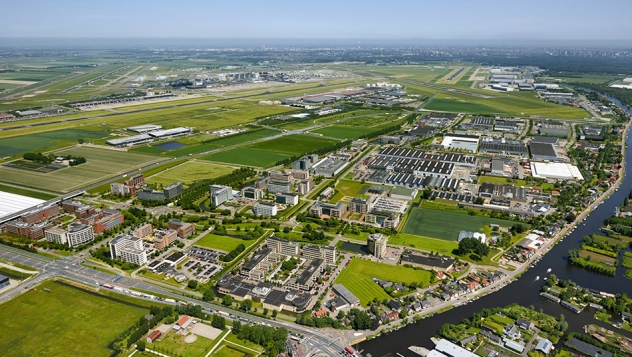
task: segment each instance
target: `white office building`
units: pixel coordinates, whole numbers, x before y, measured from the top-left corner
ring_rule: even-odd
[[[142,239],[125,234],[120,234],[109,242],[110,254],[113,259],[121,259],[127,262],[139,265],[144,265],[147,261],[147,256],[143,246]]]
[[[67,233],[65,230],[58,227],[53,227],[48,229],[44,232],[46,240],[49,242],[52,242],[60,244],[67,244]]]
[[[92,226],[77,223],[73,223],[68,226],[68,232],[66,233],[67,243],[70,247],[75,247],[81,245],[86,244],[94,240],[94,232]]]
[[[277,215],[277,209],[276,205],[272,203],[258,202],[254,204],[254,214],[263,216],[272,217]]]

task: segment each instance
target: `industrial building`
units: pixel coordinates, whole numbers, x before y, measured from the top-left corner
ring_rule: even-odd
[[[504,131],[517,133],[518,131],[518,125],[517,121],[513,120],[500,119],[496,119],[494,126],[494,130],[499,131]]]
[[[570,127],[565,124],[560,123],[556,123],[550,122],[552,123],[543,123],[539,126],[538,130],[540,135],[544,135],[560,137],[567,137],[570,133]]]
[[[165,138],[173,137],[190,133],[192,132],[192,129],[183,127],[179,127],[177,128],[176,128],[161,130],[152,131],[147,134],[151,136],[151,137],[158,138],[162,139]]]
[[[373,255],[378,258],[382,258],[386,254],[387,244],[387,236],[380,233],[375,233],[369,235],[367,239],[367,246],[369,253]]]
[[[254,214],[258,216],[272,217],[277,215],[277,206],[273,203],[260,202],[256,202],[253,209]]]
[[[582,180],[584,179],[581,173],[577,167],[570,164],[564,163],[551,163],[535,162],[531,162],[530,165],[532,173],[532,176],[547,179],[568,180],[566,179]]]
[[[148,134],[141,134],[137,135],[107,140],[106,144],[117,147],[128,146],[137,145],[135,144],[145,143],[153,141],[154,137]]]
[[[523,201],[527,201],[527,192],[526,188],[522,187],[517,187],[512,185],[487,182],[485,182],[480,185],[478,195],[485,198],[503,197],[501,198],[514,199]]]
[[[224,203],[233,199],[232,190],[231,186],[211,185],[210,184],[209,188],[211,203],[217,207]]]
[[[312,166],[310,170],[312,174],[317,175],[321,175],[325,177],[332,177],[336,175],[342,171],[350,163],[346,161],[328,158],[324,158]]]
[[[478,148],[479,138],[478,136],[465,135],[453,134],[446,134],[443,138],[441,145],[446,149],[458,149],[470,151],[476,153]]]
[[[537,136],[536,136],[532,138],[531,143],[547,143],[557,146],[560,138],[557,137]]]
[[[527,157],[527,148],[525,143],[521,141],[516,140],[500,139],[486,137],[481,139],[478,151],[482,153],[490,153],[504,155],[510,155],[523,157]]]
[[[530,154],[531,158],[535,160],[550,161],[556,161],[563,160],[563,158],[558,158],[557,154],[552,144],[542,143],[533,143],[533,142],[529,144]]]
[[[161,125],[147,124],[146,125],[142,125],[131,127],[126,128],[127,130],[135,132],[140,134],[147,133],[153,131],[161,130],[162,126]]]
[[[0,206],[0,218],[34,207],[41,204],[46,202],[42,200],[20,195],[4,192],[0,191],[0,202],[3,202]]]

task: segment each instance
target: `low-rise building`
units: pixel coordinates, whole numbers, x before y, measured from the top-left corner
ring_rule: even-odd
[[[294,205],[298,204],[298,196],[297,194],[289,193],[277,193],[275,197],[275,202],[277,203],[290,205]]]
[[[171,244],[177,240],[177,232],[174,230],[168,229],[170,230],[162,230],[154,232],[154,247],[159,250],[162,250],[166,248]]]
[[[141,239],[146,237],[152,234],[153,229],[152,224],[148,223],[147,223],[138,228],[133,232],[134,236]]]
[[[317,202],[310,210],[310,214],[319,215],[317,216],[324,215],[332,217],[341,217],[347,209],[347,207],[344,203],[340,202],[336,204],[332,204],[321,202]]]
[[[194,223],[190,223],[184,222],[177,220],[169,220],[167,223],[168,228],[177,232],[178,237],[185,238],[193,234],[194,233],[196,228]]]
[[[263,198],[264,194],[263,190],[255,187],[247,187],[243,189],[242,190],[241,194],[243,198],[245,198],[253,200],[259,200]]]
[[[414,254],[412,252],[402,253],[401,260],[401,264],[409,264],[420,267],[424,269],[430,270],[450,272],[452,271],[454,267],[455,259],[449,257],[439,256]]]

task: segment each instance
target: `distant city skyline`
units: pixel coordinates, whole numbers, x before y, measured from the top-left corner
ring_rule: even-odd
[[[81,38],[242,39],[328,39],[335,40],[366,39],[378,42],[396,38],[398,42],[432,40],[445,40],[505,42],[514,40],[518,43],[544,41],[589,41],[608,40],[620,42],[632,40],[632,22],[628,19],[632,11],[632,2],[609,0],[596,1],[576,0],[513,2],[494,0],[401,1],[392,3],[372,0],[362,1],[344,1],[322,0],[318,2],[302,2],[282,0],[258,1],[248,0],[220,3],[196,0],[179,2],[139,0],[131,1],[113,0],[106,2],[76,1],[4,0],[0,14],[0,38]]]

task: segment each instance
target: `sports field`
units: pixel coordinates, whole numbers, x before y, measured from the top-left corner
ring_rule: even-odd
[[[90,131],[75,129],[65,129],[21,136],[0,139],[0,158],[23,154],[27,152],[34,152],[43,151],[48,148],[52,148],[77,144],[79,138],[86,140],[102,138],[108,135],[102,132]]]
[[[497,224],[503,227],[510,227],[517,223],[515,222],[485,217],[473,216],[458,213],[434,210],[423,208],[414,208],[411,212],[408,220],[403,230],[403,233],[445,240],[452,241],[456,241],[461,230],[473,232],[480,232],[485,225],[493,224]]]
[[[323,134],[321,135],[342,139],[356,139],[363,135],[379,130],[380,129],[376,129],[365,127],[359,127],[349,126],[335,125],[311,131],[314,133]]]
[[[240,244],[244,244],[245,247],[248,247],[253,244],[258,240],[254,239],[250,240],[245,240],[228,236],[224,236],[212,234],[209,234],[204,237],[196,242],[195,245],[212,249],[215,249],[227,252],[229,252],[236,248]]]
[[[147,178],[147,182],[152,183],[159,183],[165,185],[178,181],[188,184],[196,181],[218,177],[232,172],[235,169],[224,165],[218,165],[203,161],[193,160],[177,166],[163,171],[156,175]]]
[[[348,289],[357,297],[359,298],[362,305],[366,306],[369,301],[376,297],[380,300],[387,299],[391,297],[377,284],[370,279],[373,277],[393,282],[406,283],[419,282],[425,287],[429,285],[431,276],[430,271],[412,269],[397,265],[391,265],[355,258],[349,264],[340,274],[335,281],[335,283],[343,284]]]
[[[55,151],[55,154],[79,156],[87,158],[87,162],[78,166],[65,168],[48,173],[43,173],[0,166],[0,181],[28,187],[37,188],[57,192],[69,192],[113,175],[131,171],[142,166],[163,160],[165,159],[149,155],[89,147],[82,146],[69,148]]]
[[[34,356],[110,356],[112,352],[106,347],[114,338],[148,312],[148,309],[51,281],[47,281],[37,286],[34,291],[28,291],[1,305],[0,312],[0,350],[3,357]],[[48,288],[51,292],[45,292],[43,288]]]

